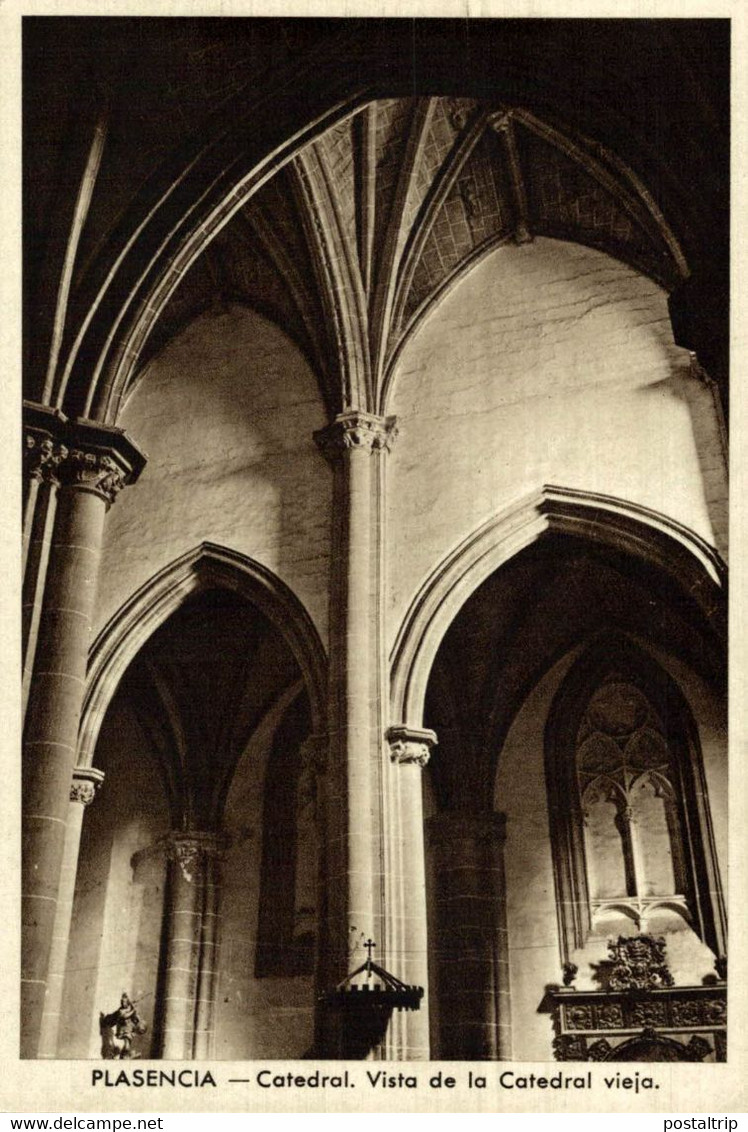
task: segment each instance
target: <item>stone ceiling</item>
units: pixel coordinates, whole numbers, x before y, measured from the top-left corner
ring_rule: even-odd
[[[381,412],[386,383],[405,338],[444,290],[481,255],[502,242],[543,236],[580,241],[621,259],[666,286],[675,342],[695,353],[726,399],[729,346],[730,21],[726,19],[244,19],[33,16],[23,20],[24,396],[78,415],[115,422],[130,382],[188,321],[211,304],[237,301],[250,304],[287,328],[316,371],[330,414],[349,406]]]
[[[169,340],[204,309],[234,302],[246,303],[285,327],[319,376],[323,396],[331,413],[355,401],[355,390],[368,389],[370,403],[382,412],[389,376],[406,339],[442,294],[488,251],[506,242],[529,244],[537,235],[575,241],[611,254],[672,292],[690,273],[681,248],[646,189],[615,156],[584,136],[571,136],[519,106],[490,106],[468,98],[433,97],[374,100],[320,136],[274,175],[221,230],[186,275],[155,326],[142,355],[140,373]]]

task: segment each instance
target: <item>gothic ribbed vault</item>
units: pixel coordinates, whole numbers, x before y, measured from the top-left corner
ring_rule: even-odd
[[[367,104],[310,144],[251,199],[217,235],[174,293],[141,354],[142,366],[189,321],[208,306],[239,301],[258,309],[291,331],[321,377],[324,398],[331,411],[354,404],[363,395],[376,413],[384,411],[389,376],[405,339],[436,300],[483,255],[504,242],[529,243],[536,234],[566,239],[605,250],[672,291],[690,272],[680,245],[651,197],[632,172],[603,147],[584,137],[571,138],[521,107],[490,107],[469,98],[384,99]]]
[[[138,20],[27,20],[25,71],[35,92],[25,105],[27,166],[34,171],[26,190],[27,397],[56,404],[69,414],[115,421],[123,393],[161,347],[202,308],[239,299],[282,323],[310,358],[331,414],[351,407],[382,412],[390,373],[408,334],[443,291],[491,247],[540,235],[581,242],[605,251],[655,279],[669,292],[676,342],[696,351],[717,382],[726,381],[727,180],[728,109],[720,79],[727,55],[727,21],[484,20],[470,22],[382,20],[149,20],[147,36]]]

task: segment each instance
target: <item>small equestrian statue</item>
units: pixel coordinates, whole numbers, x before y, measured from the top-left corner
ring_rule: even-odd
[[[128,994],[123,991],[119,1007],[110,1014],[100,1013],[100,1030],[102,1041],[102,1057],[106,1059],[128,1059],[141,1056],[132,1051],[133,1036],[145,1034],[148,1026],[140,1019]]]

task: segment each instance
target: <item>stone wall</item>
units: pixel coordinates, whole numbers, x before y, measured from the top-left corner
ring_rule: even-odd
[[[95,625],[97,632],[132,593],[165,566],[207,539],[248,555],[274,571],[300,597],[325,640],[327,608],[331,472],[312,440],[312,432],[326,423],[317,384],[304,358],[279,329],[258,315],[238,306],[221,312],[201,316],[150,364],[125,406],[118,423],[129,431],[149,456],[146,468],[136,486],[122,493],[107,517]]]
[[[724,537],[725,471],[714,400],[691,373],[688,353],[673,346],[666,296],[657,286],[606,255],[575,245],[540,238],[530,245],[497,248],[445,297],[406,346],[397,367],[387,411],[397,415],[400,434],[390,456],[388,474],[388,635],[391,642],[420,584],[454,546],[493,515],[547,483],[617,496],[655,509],[683,523],[712,543]],[[705,494],[702,464],[712,476]]]

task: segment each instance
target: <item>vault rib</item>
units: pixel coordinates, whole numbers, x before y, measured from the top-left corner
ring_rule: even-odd
[[[341,388],[341,406],[343,410],[354,409],[371,410],[373,400],[368,343],[368,318],[366,300],[357,253],[346,234],[324,159],[317,144],[313,142],[291,163],[296,176],[297,198],[300,204],[307,240],[317,272],[324,302],[334,328]]]
[[[489,118],[488,113],[480,109],[458,137],[456,143],[434,179],[425,203],[420,224],[416,224],[405,247],[395,293],[391,318],[391,325],[398,333],[403,319],[405,306],[416,268],[438,215],[466,162],[483,134]]]
[[[376,283],[372,298],[371,333],[371,351],[378,403],[380,395],[379,384],[386,357],[399,264],[406,237],[403,220],[407,214],[408,201],[415,185],[417,173],[436,100],[432,99],[417,100],[410,122],[407,140],[400,167],[394,196],[390,208],[385,236],[376,267]]]
[[[531,242],[532,236],[530,229],[527,196],[523,172],[517,147],[512,117],[512,113],[508,112],[493,120],[491,124],[502,141],[510,177],[515,215],[515,243],[520,244]]]
[[[373,261],[376,214],[376,154],[377,102],[369,104],[353,121],[354,132],[357,180],[355,192],[356,221],[359,259],[363,286],[369,300],[373,287]]]

